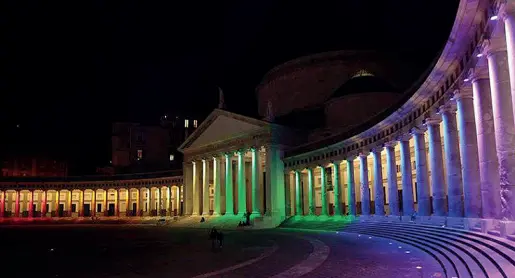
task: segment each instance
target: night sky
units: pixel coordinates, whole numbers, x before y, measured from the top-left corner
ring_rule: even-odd
[[[163,113],[204,117],[218,104],[217,85],[223,88],[228,110],[249,115],[256,115],[255,88],[267,71],[276,65],[300,56],[326,51],[348,49],[367,49],[417,53],[419,68],[406,70],[424,70],[444,44],[452,25],[457,7],[458,0],[352,1],[293,1],[261,0],[257,1],[204,1],[187,4],[176,4],[183,1],[5,1],[0,5],[0,23],[5,34],[0,44],[1,66],[0,84],[1,98],[0,120],[2,131],[0,140],[2,153],[50,154],[70,160],[72,174],[91,174],[96,166],[105,166],[110,158],[110,128],[113,121],[157,122]]]

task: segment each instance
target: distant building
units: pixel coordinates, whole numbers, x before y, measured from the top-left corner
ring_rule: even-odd
[[[66,162],[51,159],[43,158],[25,157],[27,158],[13,158],[2,161],[2,176],[5,177],[21,176],[44,177],[66,177],[68,174],[68,167]]]
[[[138,123],[114,123],[112,127],[112,157],[111,166],[115,173],[130,173],[156,171],[182,168],[182,154],[178,153],[177,149],[198,125],[198,120],[188,119],[180,117],[174,117],[162,116],[159,125],[146,125]],[[103,168],[99,172],[106,174],[114,173]]]

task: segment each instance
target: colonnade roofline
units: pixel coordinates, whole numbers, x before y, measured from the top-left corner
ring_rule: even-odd
[[[414,86],[406,91],[405,96],[397,105],[381,113],[361,126],[334,136],[318,141],[309,143],[287,151],[284,158],[285,166],[289,168],[296,168],[304,164],[320,160],[344,159],[348,156],[354,155],[363,150],[369,150],[376,146],[395,140],[404,133],[408,133],[411,128],[421,125],[426,117],[434,112],[463,82],[463,78],[474,65],[479,47],[485,38],[485,30],[491,28],[490,24],[497,24],[489,19],[492,12],[498,10],[502,1],[486,1],[462,0],[459,5],[456,18],[447,41],[437,60],[431,66],[428,70]],[[319,153],[327,151],[317,159],[312,155],[320,156]]]
[[[182,170],[175,170],[171,171],[165,171],[144,173],[126,174],[107,176],[83,176],[61,177],[4,177],[0,178],[0,191],[13,189],[30,190],[67,189],[88,189],[107,188],[111,189],[122,188],[149,188],[163,186],[183,185],[183,181]]]

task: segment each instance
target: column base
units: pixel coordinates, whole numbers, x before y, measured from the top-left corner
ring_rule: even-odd
[[[500,222],[499,220],[500,228],[500,232],[502,237],[506,237],[515,234],[515,221],[505,220],[501,220]]]

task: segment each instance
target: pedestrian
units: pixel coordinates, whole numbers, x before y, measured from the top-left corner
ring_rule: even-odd
[[[216,246],[216,242],[218,238],[218,232],[215,227],[213,227],[210,232],[209,236],[209,240],[211,240],[211,242],[212,250],[214,251]]]
[[[222,232],[218,232],[217,237],[219,248],[222,249],[224,237],[224,234]]]

